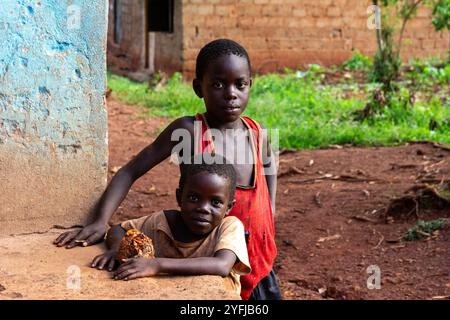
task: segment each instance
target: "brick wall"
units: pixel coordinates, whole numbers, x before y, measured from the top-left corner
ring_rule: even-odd
[[[367,8],[371,4],[371,0],[320,0],[316,1],[306,0],[183,0],[183,54],[184,58],[183,71],[186,78],[191,78],[194,72],[196,55],[202,46],[215,38],[224,37],[236,40],[247,48],[251,57],[254,70],[261,73],[278,70],[284,67],[296,68],[311,63],[326,65],[339,64],[350,57],[353,49],[357,49],[367,55],[372,55],[376,49],[375,31],[367,28],[368,17]],[[431,25],[430,10],[420,9],[416,18],[409,22],[405,32],[402,56],[404,60],[414,57],[437,56],[444,56],[448,48],[448,33],[436,33]]]
[[[353,50],[357,49],[367,55],[373,55],[376,49],[375,31],[367,27],[369,16],[368,10],[371,0],[181,0],[175,0],[174,33],[155,33],[154,51],[155,59],[155,69],[167,72],[182,71],[186,79],[192,78],[195,68],[195,59],[201,47],[211,40],[218,38],[231,38],[241,43],[248,49],[255,72],[262,73],[281,70],[285,67],[296,68],[312,63],[324,65],[340,64],[351,56]],[[114,42],[113,10],[110,9],[108,40],[108,65],[116,72],[130,75],[137,72],[149,73],[149,69],[145,70],[144,25],[144,2],[135,0],[119,0],[121,11],[121,43]],[[408,23],[404,36],[402,58],[406,61],[412,57],[445,56],[448,49],[449,37],[447,32],[436,32],[431,24],[430,9],[421,8],[415,18]]]

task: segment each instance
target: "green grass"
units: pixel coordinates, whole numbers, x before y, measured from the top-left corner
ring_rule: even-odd
[[[449,224],[449,220],[441,218],[439,219],[427,221],[419,220],[414,227],[409,229],[404,235],[404,239],[408,241],[420,240],[427,235],[431,235],[432,232],[436,230],[441,229]]]
[[[373,64],[371,58],[366,56],[362,54],[357,50],[355,51],[354,51],[350,59],[349,59],[342,64],[343,67],[347,69],[352,70],[365,69],[365,70],[369,69],[372,65]]]
[[[285,75],[271,74],[256,77],[251,91],[250,102],[244,114],[262,123],[268,128],[279,129],[279,147],[299,149],[325,147],[331,144],[349,144],[365,146],[382,145],[393,145],[416,140],[427,140],[450,144],[450,99],[444,85],[436,92],[422,99],[416,99],[414,106],[406,105],[404,96],[409,96],[405,87],[393,101],[391,108],[387,108],[375,118],[361,122],[353,120],[352,112],[364,107],[367,97],[376,85],[370,84],[357,84],[321,85],[319,80],[320,76],[316,66],[312,66],[308,71],[288,71]],[[173,118],[205,111],[203,101],[195,96],[190,84],[183,83],[179,74],[175,74],[161,90],[155,91],[145,83],[136,83],[116,75],[108,74],[108,85],[112,90],[114,96],[126,103],[140,105],[148,108],[148,115]],[[343,93],[350,91],[356,95],[350,98],[344,98]]]

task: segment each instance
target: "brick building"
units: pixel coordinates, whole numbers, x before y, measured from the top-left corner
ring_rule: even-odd
[[[108,64],[113,71],[127,75],[133,78],[144,78],[156,70],[162,70],[166,72],[181,71],[185,78],[191,78],[194,72],[196,55],[203,45],[216,38],[229,38],[240,42],[249,52],[255,72],[262,73],[279,70],[285,67],[297,68],[310,63],[325,65],[340,64],[351,56],[352,50],[357,49],[367,55],[372,55],[376,49],[375,31],[368,28],[370,0],[175,0],[110,0],[110,12],[108,42]],[[408,22],[404,37],[402,57],[405,61],[413,57],[444,56],[448,49],[449,37],[447,32],[436,32],[431,23],[431,9],[420,8],[415,18]]]

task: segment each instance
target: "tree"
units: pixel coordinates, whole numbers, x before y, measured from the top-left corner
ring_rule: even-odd
[[[374,91],[372,97],[366,105],[364,109],[357,113],[357,118],[364,119],[382,109],[385,105],[389,105],[391,100],[392,95],[398,88],[396,81],[400,73],[401,61],[400,57],[404,33],[407,24],[416,14],[418,9],[422,4],[432,8],[433,24],[437,31],[441,31],[445,29],[450,30],[449,22],[450,8],[450,0],[372,0],[372,4],[381,11],[379,22],[376,28],[377,52],[375,53],[373,65],[369,78],[375,82],[381,83],[381,88]],[[397,41],[394,40],[394,32],[396,29],[396,22],[400,18],[400,26]]]
[[[450,0],[435,0],[431,2],[432,11],[433,17],[432,22],[434,26],[437,31],[442,31],[446,29],[449,34],[449,50],[447,59],[450,61]]]
[[[374,58],[374,68],[371,77],[373,81],[383,83],[383,92],[393,91],[393,82],[399,75],[400,67],[401,63],[400,56],[404,33],[408,21],[416,15],[418,6],[423,4],[425,0],[372,0],[373,4],[381,9],[381,25],[377,25],[377,41],[378,49]],[[395,8],[397,12],[397,17],[401,19],[401,25],[397,41],[398,42],[394,43],[393,34],[395,30],[395,18],[391,15]]]

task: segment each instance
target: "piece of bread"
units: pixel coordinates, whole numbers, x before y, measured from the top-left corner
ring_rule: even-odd
[[[153,243],[152,239],[147,236],[138,230],[134,229],[131,229],[126,232],[120,243],[120,244],[116,259],[121,263],[125,262],[122,260],[135,257],[154,258],[154,250]]]

